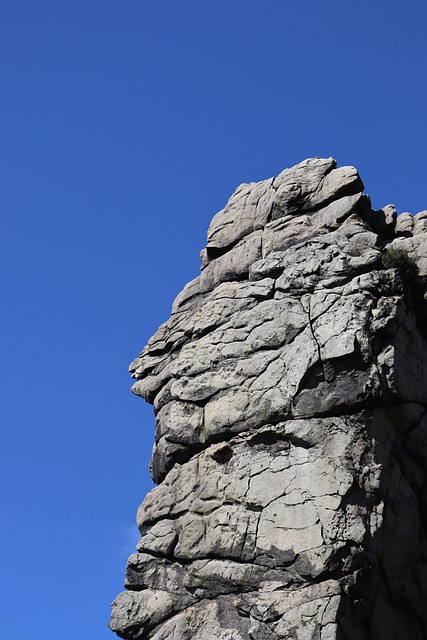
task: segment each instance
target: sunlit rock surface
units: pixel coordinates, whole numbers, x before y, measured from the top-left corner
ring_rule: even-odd
[[[129,369],[136,380],[132,390],[155,406],[156,437],[151,466],[156,486],[141,504],[137,518],[141,537],[126,569],[125,591],[114,601],[110,628],[125,639],[182,640],[415,640],[427,639],[427,412],[427,336],[425,292],[427,288],[427,212],[397,216],[392,204],[374,212],[354,167],[337,168],[333,158],[307,160],[267,181],[241,185],[211,222],[200,275],[187,285],[175,301],[170,319],[162,325]]]

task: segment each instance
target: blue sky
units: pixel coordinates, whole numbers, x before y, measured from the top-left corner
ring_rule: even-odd
[[[154,427],[151,407],[131,394],[127,366],[170,311],[171,302],[186,282],[197,275],[208,223],[240,182],[264,180],[308,156],[334,156],[340,164],[357,165],[376,209],[392,201],[400,212],[427,209],[426,39],[427,5],[422,1],[310,0],[298,3],[275,0],[158,1],[130,0],[1,0],[0,5],[0,109],[1,299],[2,479],[3,524],[0,534],[2,573],[2,637],[17,640],[106,640],[115,636],[107,629],[110,602],[122,588],[125,562],[137,541],[134,512],[151,486],[148,470]]]

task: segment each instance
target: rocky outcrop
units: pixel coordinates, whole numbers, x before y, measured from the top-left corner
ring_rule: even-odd
[[[170,319],[162,325],[130,368],[135,381],[133,391],[155,406],[156,438],[152,459],[152,477],[158,485],[147,495],[138,512],[140,540],[128,562],[124,592],[114,602],[110,626],[121,638],[163,640],[289,640],[419,640],[427,638],[427,410],[427,353],[424,294],[427,288],[427,212],[397,216],[393,205],[374,212],[354,167],[337,168],[333,158],[307,160],[267,181],[241,185],[211,222],[200,275],[187,285],[175,301]]]

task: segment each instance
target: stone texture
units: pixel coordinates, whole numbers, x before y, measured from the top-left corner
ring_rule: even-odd
[[[335,160],[315,158],[303,162],[272,179],[240,186],[209,226],[207,247],[201,252],[202,271],[175,300],[170,319],[162,325],[129,369],[135,379],[133,391],[154,405],[157,429],[150,471],[157,485],[146,497],[137,514],[140,537],[136,552],[128,560],[124,592],[115,599],[110,627],[123,639],[226,640],[426,640],[427,636],[427,333],[427,212],[398,215],[392,204],[374,212],[357,171],[352,167],[337,168]],[[382,254],[390,249],[403,249],[413,267],[383,267]]]

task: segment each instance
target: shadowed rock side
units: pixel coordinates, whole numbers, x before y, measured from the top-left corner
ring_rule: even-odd
[[[135,393],[155,405],[156,437],[151,466],[156,487],[147,495],[137,514],[141,536],[135,553],[129,558],[124,592],[115,599],[110,626],[121,638],[163,640],[337,640],[419,640],[427,638],[427,488],[427,345],[425,339],[427,272],[427,212],[397,218],[393,205],[374,212],[355,168],[336,168],[335,160],[312,158],[269,180],[240,186],[209,226],[207,247],[202,252],[202,273],[176,298],[170,318],[157,332],[131,366]]]

